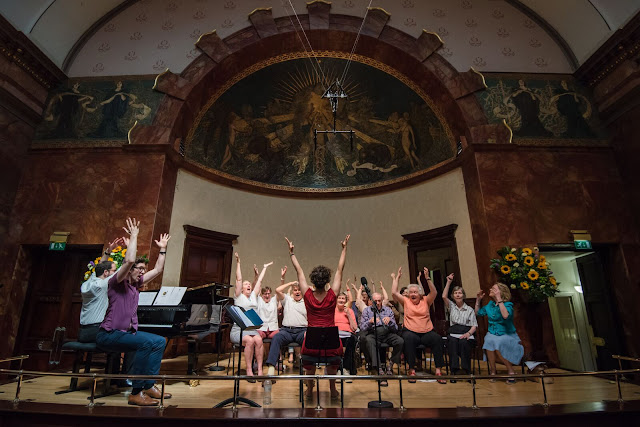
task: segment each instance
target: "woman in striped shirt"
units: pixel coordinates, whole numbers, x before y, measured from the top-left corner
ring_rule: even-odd
[[[460,286],[455,286],[452,291],[452,296],[453,302],[449,297],[449,290],[455,274],[451,273],[447,278],[446,285],[443,291],[442,297],[449,313],[449,319],[450,323],[447,340],[447,344],[449,352],[451,372],[454,374],[469,374],[471,371],[471,351],[475,344],[475,340],[473,335],[478,326],[475,311],[464,302],[465,294],[464,289]]]

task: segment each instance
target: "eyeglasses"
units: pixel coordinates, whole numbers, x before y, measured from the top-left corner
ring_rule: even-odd
[[[133,269],[140,271],[146,271],[146,267],[142,266],[144,267],[134,267]]]

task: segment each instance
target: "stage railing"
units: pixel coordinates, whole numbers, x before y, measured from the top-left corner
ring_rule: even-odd
[[[16,375],[17,381],[16,392],[13,401],[15,406],[21,402],[20,397],[21,387],[24,377],[53,377],[86,378],[93,380],[88,407],[94,407],[98,379],[109,379],[154,380],[161,383],[161,396],[158,410],[164,409],[164,394],[167,381],[224,381],[265,380],[290,381],[315,380],[315,386],[319,387],[319,380],[339,380],[366,381],[377,380],[398,381],[400,405],[399,410],[405,411],[402,389],[402,382],[410,380],[449,380],[470,381],[472,385],[472,409],[478,409],[476,394],[476,384],[478,380],[493,379],[539,379],[544,407],[549,407],[545,379],[549,378],[599,376],[614,376],[617,386],[617,402],[623,403],[622,389],[620,384],[621,376],[625,374],[640,374],[640,369],[631,369],[603,371],[551,373],[523,374],[480,375],[445,375],[441,376],[427,375],[418,377],[403,375],[360,375],[356,376],[342,375],[297,375],[275,376],[249,376],[243,375],[221,376],[173,375],[138,375],[116,374],[44,372],[18,369],[0,369],[1,374]],[[17,360],[23,361],[29,356],[18,356],[0,361],[0,363]],[[237,411],[238,388],[234,388],[234,400],[232,410]],[[323,410],[318,400],[317,410]],[[638,358],[632,360],[640,362]]]

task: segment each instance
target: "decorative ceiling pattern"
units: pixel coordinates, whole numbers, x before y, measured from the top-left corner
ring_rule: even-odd
[[[305,1],[261,0],[242,1],[238,0],[213,1],[201,0],[143,0],[128,8],[108,22],[90,38],[76,57],[68,72],[71,77],[90,76],[150,74],[159,73],[167,68],[180,73],[200,52],[193,46],[200,36],[215,29],[220,38],[224,38],[250,25],[248,15],[257,7],[271,7],[274,18],[293,14],[291,4],[298,14],[307,14]],[[439,34],[446,44],[440,53],[459,70],[467,70],[472,66],[480,70],[555,73],[567,73],[573,71],[562,51],[545,31],[522,13],[503,1],[462,0],[458,1],[442,0],[432,1],[402,0],[393,2],[384,2],[386,11],[392,16],[387,24],[418,38],[423,29]],[[340,0],[332,2],[331,13],[358,16],[364,16],[369,0]]]
[[[204,33],[216,29],[223,38],[249,25],[248,14],[257,7],[273,7],[273,17],[291,15],[289,0],[53,0],[0,1],[0,13],[25,34],[55,63],[71,76],[153,74],[163,62],[176,72],[180,72],[193,56],[193,38],[197,32]],[[550,29],[565,40],[568,48],[580,64],[640,9],[640,0],[373,0],[371,6],[385,9],[392,15],[388,25],[416,36],[423,29],[439,33],[446,43],[444,54],[457,69],[465,71],[470,65],[486,71],[543,72],[548,73],[573,71],[548,33],[539,27],[526,9],[546,22]],[[331,13],[362,17],[369,0],[333,0]],[[74,63],[75,47],[89,29],[108,15],[116,16],[91,35],[89,42]],[[306,0],[290,0],[298,14],[306,14]]]

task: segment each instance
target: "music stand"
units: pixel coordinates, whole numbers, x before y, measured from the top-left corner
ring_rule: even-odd
[[[326,355],[328,349],[335,349],[341,346],[341,342],[339,336],[339,331],[337,326],[330,327],[307,327],[304,344],[307,349],[314,350],[324,350],[325,355],[317,357],[302,355],[302,359],[301,370],[305,360],[316,359],[314,363],[324,363],[327,367],[330,363]],[[317,409],[322,409],[320,405],[319,383],[316,389]],[[341,405],[343,405],[343,395],[344,389],[342,380],[340,380],[341,384]],[[303,389],[301,380],[300,385],[300,393],[302,394]],[[301,401],[304,408],[304,396]],[[337,359],[342,360],[342,357],[336,357]],[[343,371],[341,367],[341,372],[343,375]]]
[[[245,330],[254,330],[259,329],[262,325],[262,321],[253,310],[250,310],[255,317],[251,318],[243,318],[240,314],[235,312],[234,309],[239,309],[243,314],[245,311],[242,307],[232,306],[226,307],[227,312],[232,319],[240,328],[240,338],[238,348],[238,366],[237,375],[239,375],[242,355],[242,344],[243,334]],[[262,407],[259,404],[245,397],[239,396],[239,378],[234,381],[234,386],[233,397],[224,400],[215,405],[214,408],[221,408],[233,402],[233,409],[235,410],[239,401],[253,407]],[[235,363],[233,369],[235,373]],[[246,324],[247,320],[250,324]]]

